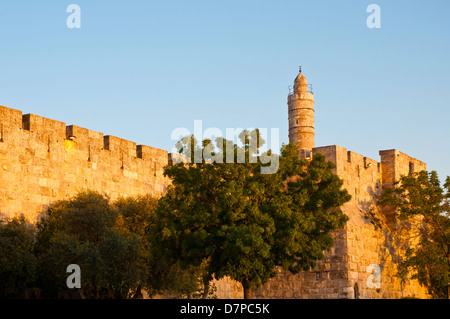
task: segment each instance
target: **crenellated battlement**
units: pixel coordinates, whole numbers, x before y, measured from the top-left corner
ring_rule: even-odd
[[[110,135],[105,135],[102,133],[73,125],[66,126],[66,123],[33,114],[22,114],[22,111],[10,108],[4,106],[0,106],[0,124],[2,128],[1,135],[2,142],[8,142],[8,136],[14,135],[17,131],[22,130],[31,132],[30,137],[37,139],[41,142],[50,140],[50,144],[57,143],[64,143],[65,140],[70,140],[76,143],[77,150],[82,151],[107,150],[117,154],[124,154],[124,156],[139,158],[152,161],[156,159],[160,160],[168,155],[167,151],[144,145],[138,145],[134,142]]]
[[[114,199],[121,196],[144,194],[149,193],[157,197],[164,193],[169,182],[163,175],[163,167],[169,164],[169,155],[167,151],[144,145],[138,145],[134,142],[77,126],[33,114],[24,114],[19,110],[0,106],[0,213],[11,215],[23,213],[32,220],[36,220],[38,214],[47,205],[57,200],[71,196],[83,189],[90,189],[105,193]]]

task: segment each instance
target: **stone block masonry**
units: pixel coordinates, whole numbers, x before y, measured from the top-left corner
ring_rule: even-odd
[[[169,155],[167,151],[144,145],[138,145],[134,142],[73,125],[67,126],[62,122],[31,114],[22,115],[22,111],[0,106],[0,213],[10,217],[23,213],[30,221],[35,222],[40,212],[48,205],[57,200],[67,198],[84,189],[89,189],[105,193],[113,199],[123,196],[150,194],[158,197],[164,194],[169,183],[168,179],[163,176],[163,169],[169,162]]]
[[[334,172],[344,181],[343,186],[353,198],[340,208],[349,218],[344,228],[333,232],[334,247],[325,254],[325,259],[319,262],[313,270],[293,275],[279,270],[278,275],[254,293],[255,297],[264,298],[278,298],[351,299],[358,298],[371,299],[411,297],[425,298],[429,297],[425,289],[417,281],[397,276],[397,269],[407,247],[416,244],[409,241],[409,236],[386,227],[378,228],[370,217],[370,213],[383,222],[392,213],[388,210],[381,210],[376,204],[383,188],[392,186],[393,181],[399,179],[401,175],[406,175],[426,169],[426,164],[395,149],[380,151],[381,161],[377,161],[347,150],[337,145],[312,148],[313,154],[322,153],[327,159],[335,164]]]

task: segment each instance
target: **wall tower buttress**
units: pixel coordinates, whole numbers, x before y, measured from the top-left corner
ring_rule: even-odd
[[[288,102],[289,138],[289,143],[295,143],[299,149],[300,155],[303,157],[310,157],[312,154],[312,150],[315,146],[314,117],[314,98],[313,94],[309,88],[307,80],[304,75],[300,72],[294,81],[293,89],[289,91]]]

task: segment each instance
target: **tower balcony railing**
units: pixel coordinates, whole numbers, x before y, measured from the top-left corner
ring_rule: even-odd
[[[294,94],[294,89],[293,85],[291,85],[288,87],[289,93],[288,95],[290,96]],[[315,94],[313,93],[312,84],[308,84],[307,87],[307,92],[311,94]]]

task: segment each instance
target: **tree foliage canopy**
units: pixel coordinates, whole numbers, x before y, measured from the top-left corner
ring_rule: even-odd
[[[17,296],[26,288],[33,284],[36,279],[37,273],[37,259],[33,253],[34,246],[35,242],[36,232],[33,226],[27,222],[23,216],[7,221],[0,221],[0,298],[11,298]]]
[[[240,136],[241,144],[235,144],[222,138],[202,141],[201,145],[192,137],[181,143],[180,150],[189,150],[187,155],[194,159],[196,150],[208,155],[204,159],[174,165],[165,169],[165,173],[173,182],[167,193],[160,201],[155,216],[155,221],[149,232],[150,241],[159,241],[158,252],[174,263],[178,262],[184,267],[203,265],[209,278],[220,278],[227,276],[242,283],[246,297],[250,297],[250,286],[263,284],[274,275],[276,265],[294,273],[315,267],[316,261],[323,258],[323,251],[332,247],[331,231],[344,225],[348,218],[337,208],[351,198],[346,190],[341,189],[343,182],[332,172],[333,164],[325,161],[324,155],[318,154],[310,161],[300,160],[295,144],[284,146],[279,157],[270,152],[259,154],[260,148],[264,143],[257,130],[253,132],[244,131]],[[279,169],[272,174],[261,174],[261,168],[268,165],[259,160],[262,155],[279,161]],[[235,163],[226,163],[209,159],[226,158],[231,148]]]
[[[261,285],[274,276],[277,266],[294,273],[314,267],[317,261],[324,257],[323,252],[334,245],[330,232],[343,226],[348,219],[338,207],[351,198],[342,187],[343,181],[331,171],[335,167],[319,153],[310,161],[300,159],[295,144],[283,146],[280,155],[261,151],[265,142],[256,130],[240,134],[240,144],[220,138],[198,142],[193,138],[183,140],[180,145],[192,159],[191,163],[182,163],[165,167],[165,175],[173,181],[165,196],[158,200],[148,196],[121,198],[113,202],[105,195],[92,191],[83,191],[69,199],[57,201],[48,207],[36,227],[26,224],[24,220],[15,220],[0,225],[0,295],[12,297],[31,284],[41,288],[44,297],[56,298],[61,288],[66,289],[67,265],[76,264],[81,267],[81,282],[84,296],[88,298],[127,298],[139,296],[142,288],[151,294],[168,292],[173,296],[207,296],[211,294],[210,280],[227,276],[243,284],[245,297],[251,297],[251,287]],[[232,159],[233,163],[227,163],[219,158]]]
[[[409,220],[414,221],[413,225],[417,226],[416,230],[419,235],[419,244],[414,248],[409,249],[405,260],[400,269],[402,274],[413,273],[412,277],[427,287],[433,296],[438,298],[449,297],[450,283],[450,177],[447,177],[446,181],[442,186],[435,171],[430,172],[422,171],[410,176],[402,176],[395,186],[384,191],[380,200],[380,204],[391,206],[400,220]]]
[[[57,288],[66,287],[67,274],[66,267],[71,264],[78,264],[83,272],[81,278],[84,295],[91,298],[126,298],[136,288],[139,273],[134,270],[138,267],[140,242],[136,233],[127,233],[116,227],[119,213],[110,203],[108,197],[96,192],[86,191],[78,194],[71,199],[59,201],[49,207],[45,216],[38,224],[38,238],[36,251],[40,256],[40,267],[41,285],[48,294],[55,295]]]

